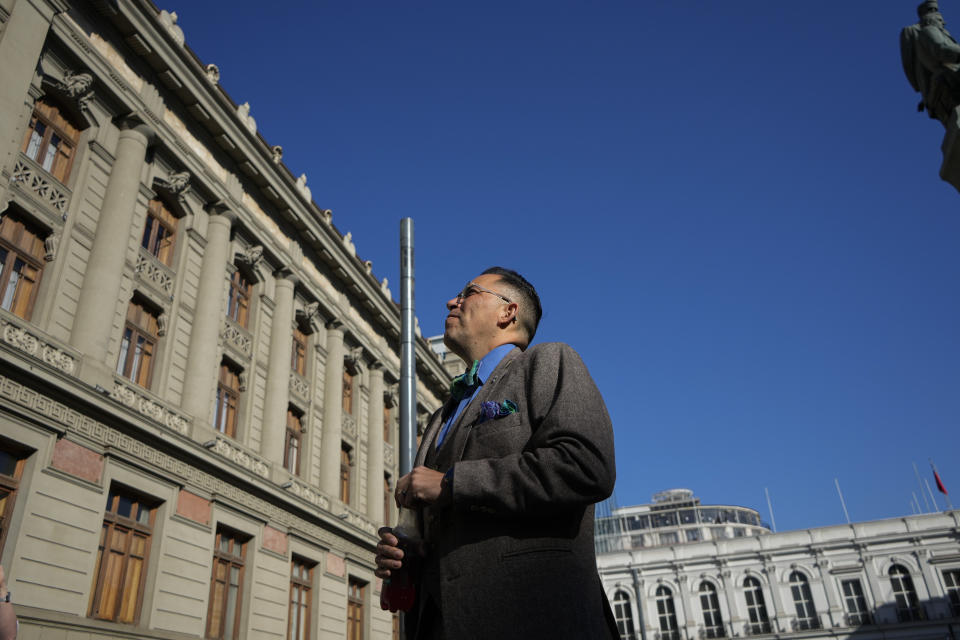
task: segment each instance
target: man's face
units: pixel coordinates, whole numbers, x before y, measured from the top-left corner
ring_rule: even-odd
[[[444,344],[455,353],[465,358],[482,351],[477,357],[482,357],[491,347],[490,343],[498,331],[498,321],[503,305],[508,304],[500,296],[509,297],[502,288],[499,276],[492,274],[484,274],[473,279],[463,289],[464,297],[453,298],[446,303],[448,314],[445,321]]]

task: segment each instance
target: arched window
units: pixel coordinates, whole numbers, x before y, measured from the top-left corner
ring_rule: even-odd
[[[671,590],[668,587],[660,585],[656,591],[656,602],[660,631],[660,638],[663,640],[679,640],[679,634],[674,602]]]
[[[744,582],[744,592],[749,618],[749,629],[752,634],[768,633],[771,631],[762,588],[760,581],[756,578],[751,576],[746,578]]]
[[[909,571],[901,565],[895,564],[890,568],[888,573],[891,581],[892,590],[896,601],[898,620],[905,621],[921,620],[922,616],[916,591]]]
[[[708,582],[702,582],[699,589],[701,608],[703,613],[705,637],[710,638],[720,638],[725,637],[725,632],[716,587],[712,584]]]
[[[793,571],[790,576],[789,582],[797,616],[796,625],[798,629],[815,629],[819,628],[819,621],[814,607],[812,595],[808,581],[805,575],[798,571]]]
[[[628,593],[622,590],[618,590],[615,594],[612,603],[615,618],[618,630],[619,636],[621,640],[635,640],[635,635],[634,626],[630,604],[630,599]]]

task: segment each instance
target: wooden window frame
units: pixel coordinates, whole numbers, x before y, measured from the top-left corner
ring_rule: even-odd
[[[80,130],[72,125],[62,114],[59,108],[41,100],[35,104],[33,113],[21,146],[21,152],[33,161],[52,177],[61,183],[66,184],[69,178],[78,147]],[[30,155],[29,151],[35,130],[40,123],[44,128],[34,155]],[[50,167],[44,167],[45,161],[50,150],[52,139],[55,134],[63,144],[56,146]]]
[[[87,617],[126,624],[137,624],[140,618],[146,581],[146,576],[156,514],[157,501],[143,496],[137,492],[114,484],[108,493]],[[109,584],[113,554],[113,545],[117,535],[125,536],[118,574],[113,585]],[[131,547],[136,538],[144,539],[142,554],[138,559],[140,563],[139,574],[133,578],[129,575],[135,556]],[[119,511],[125,498],[129,502],[132,516],[121,515]],[[140,516],[141,510],[146,513],[147,522],[142,522]],[[135,587],[130,583],[131,579],[137,582]],[[111,587],[116,588],[116,592],[111,594]],[[134,593],[127,592],[129,588],[134,588]],[[132,603],[132,612],[128,609]],[[133,602],[128,601],[133,596]]]
[[[290,599],[289,603],[287,640],[306,640],[312,637],[311,628],[313,589],[313,575],[316,563],[305,560],[294,555],[291,560]]]
[[[303,413],[291,406],[288,407],[285,435],[284,454],[283,466],[292,475],[299,476],[300,472],[300,463],[302,458],[303,444],[303,427],[302,425]],[[294,460],[290,460],[292,454]]]
[[[346,443],[342,443],[341,449],[340,466],[340,473],[339,496],[344,505],[350,505],[350,500],[352,473],[351,475],[352,458],[351,451],[349,447]]]
[[[216,396],[213,429],[232,438],[236,438],[239,419],[240,383],[241,371],[228,362],[222,360],[219,372]]]
[[[243,593],[246,562],[246,550],[250,537],[223,526],[218,526],[215,538],[205,637],[212,640],[235,640],[241,636],[241,630]],[[228,630],[226,617],[229,610],[230,586],[230,577],[233,569],[237,569],[236,589],[232,627],[232,634],[228,637],[224,635]],[[216,601],[215,603],[218,581],[224,584],[222,600],[220,610],[222,614],[219,620],[214,619]],[[224,580],[218,580],[218,569],[221,565],[226,568]],[[225,538],[227,542],[227,550],[221,549]],[[239,546],[239,554],[234,552]]]
[[[149,389],[152,381],[152,371],[156,361],[159,341],[159,316],[138,299],[135,298],[129,302],[118,358],[116,373],[144,388]],[[147,352],[146,358],[138,354],[138,350],[141,345],[146,345],[140,353]]]
[[[250,304],[252,296],[252,282],[244,275],[240,269],[236,269],[231,276],[227,304],[227,317],[235,322],[240,326],[244,328],[248,328],[250,311]]]
[[[41,229],[14,214],[5,213],[0,220],[0,307],[26,320],[30,320],[36,301],[42,277],[45,262],[44,255],[44,243]],[[15,272],[18,276],[8,302],[8,289]],[[35,273],[24,276],[25,269],[32,269]],[[22,263],[20,271],[15,270],[18,261]],[[30,283],[28,291],[23,283]]]
[[[364,640],[365,636],[364,621],[366,584],[359,580],[349,576],[348,580],[347,603],[347,631],[346,640]]]
[[[0,452],[9,457],[13,463],[13,475],[0,473],[0,492],[4,493],[0,507],[0,554],[2,554],[6,538],[8,532],[26,461],[29,456],[29,451],[0,439]]]
[[[383,417],[384,421],[383,436],[384,442],[389,444],[392,440],[393,422],[393,416],[392,409],[393,408],[384,403],[384,415]]]
[[[345,365],[343,372],[343,385],[342,398],[343,396],[342,406],[343,412],[350,415],[354,415],[355,401],[355,384],[355,377]]]
[[[308,351],[308,336],[299,327],[295,327],[293,331],[293,338],[291,360],[291,370],[301,376],[306,376],[306,355]]]
[[[154,199],[149,202],[143,235],[141,239],[141,247],[157,260],[168,267],[172,267],[177,240],[178,219],[160,199]]]

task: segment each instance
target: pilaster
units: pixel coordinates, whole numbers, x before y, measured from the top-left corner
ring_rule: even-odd
[[[282,465],[286,418],[289,402],[289,396],[292,344],[293,340],[292,327],[294,308],[294,290],[297,280],[295,276],[288,274],[278,274],[275,283],[275,305],[271,329],[269,362],[268,360],[264,414],[261,438],[261,453],[271,464]]]
[[[323,421],[321,448],[320,482],[322,491],[335,500],[339,498],[339,483],[342,420],[344,350],[344,330],[339,322],[332,322],[327,325],[327,350],[325,363]]]
[[[384,408],[384,376],[382,365],[376,363],[369,368],[369,386],[368,429],[367,486],[367,514],[370,521],[376,524],[384,523],[384,502],[382,494],[384,471],[384,447],[383,430]]]

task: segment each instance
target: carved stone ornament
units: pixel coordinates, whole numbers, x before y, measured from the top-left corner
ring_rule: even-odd
[[[184,193],[188,185],[191,175],[189,171],[184,171],[180,172],[172,172],[169,174],[165,184],[166,188],[171,192],[175,194],[180,194]]]
[[[392,293],[388,285],[388,280],[385,276],[380,283],[381,290],[385,295],[385,296],[392,299]]]
[[[177,25],[177,21],[178,17],[176,12],[168,12],[165,10],[161,10],[159,17],[160,21],[170,34],[173,39],[181,46],[185,43],[184,31]]]
[[[344,357],[345,366],[355,375],[361,370],[363,346],[359,346],[349,350]]]
[[[65,72],[62,82],[58,83],[60,89],[67,95],[72,98],[78,98],[88,91],[93,82],[93,76],[89,73],[77,73],[69,70]]]
[[[902,29],[900,36],[901,58],[903,69],[912,88],[922,96],[917,108],[918,112],[926,110],[931,118],[939,119],[946,127],[951,113],[960,103],[960,66],[956,62],[960,53],[960,46],[947,30],[936,0],[924,0],[917,8],[919,21]]]
[[[253,271],[263,259],[264,248],[260,245],[256,245],[247,248],[237,253],[236,257],[237,261],[241,263]]]
[[[331,209],[321,209],[320,213],[325,222],[329,224],[332,223],[332,219],[333,215]]]
[[[318,330],[319,326],[318,320],[319,318],[319,302],[314,301],[305,305],[304,308],[296,310],[297,319],[299,323],[310,329],[310,332],[314,332]]]
[[[216,64],[211,63],[206,65],[206,76],[208,80],[215,85],[219,83],[220,77],[220,71]]]
[[[158,321],[158,326],[157,335],[160,337],[164,337],[167,333],[169,321],[169,315],[165,312],[159,315],[157,319]]]
[[[391,408],[396,407],[398,403],[398,394],[396,390],[392,389],[388,389],[384,391],[384,402],[386,407]]]
[[[363,264],[364,264],[365,271],[369,274],[372,274],[372,261],[370,260],[365,260]]]
[[[312,196],[311,191],[307,185],[307,177],[305,173],[303,173],[297,178],[296,182],[296,186],[298,190],[307,202],[312,201]]]
[[[44,245],[45,253],[44,258],[46,262],[50,262],[55,259],[59,237],[53,234],[49,234],[44,240]]]
[[[244,125],[252,134],[255,134],[257,130],[255,119],[250,114],[250,106],[248,101],[237,107],[237,114]]]
[[[352,232],[348,231],[344,237],[342,238],[342,242],[346,249],[348,253],[352,255],[356,255],[356,251],[354,243],[352,241]]]
[[[243,371],[238,374],[238,390],[241,392],[245,392],[248,387],[248,375],[246,371]]]
[[[283,154],[283,148],[279,145],[275,145],[271,147],[272,160],[274,164],[278,164],[281,162]]]

